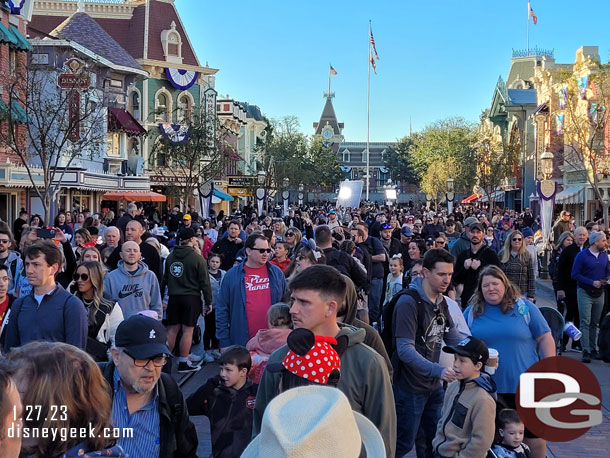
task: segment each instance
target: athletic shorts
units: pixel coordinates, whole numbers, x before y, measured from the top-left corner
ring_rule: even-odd
[[[185,326],[194,327],[197,323],[198,318],[202,311],[202,301],[201,296],[193,295],[183,295],[179,296],[170,296],[168,302],[166,313],[167,321],[168,325],[176,325],[180,324]]]

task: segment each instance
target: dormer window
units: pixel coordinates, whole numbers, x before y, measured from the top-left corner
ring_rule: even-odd
[[[178,63],[182,64],[182,39],[180,33],[176,29],[176,25],[173,20],[169,29],[162,31],[161,38],[165,57],[167,62]]]

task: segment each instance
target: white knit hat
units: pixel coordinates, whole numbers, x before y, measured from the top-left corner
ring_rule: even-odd
[[[374,424],[364,416],[352,410],[347,398],[339,389],[317,385],[291,389],[279,395],[269,403],[263,415],[261,431],[243,452],[240,458],[357,458],[366,456],[368,458],[386,458],[383,439]],[[363,446],[367,453],[362,453]]]

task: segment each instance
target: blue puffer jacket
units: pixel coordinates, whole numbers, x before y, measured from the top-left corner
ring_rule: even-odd
[[[244,262],[231,268],[225,275],[222,281],[215,305],[216,315],[216,335],[221,348],[233,345],[240,345],[245,346],[249,339],[246,308],[245,273]],[[268,274],[270,282],[271,304],[280,302],[286,288],[286,280],[284,275],[278,267],[267,263]]]

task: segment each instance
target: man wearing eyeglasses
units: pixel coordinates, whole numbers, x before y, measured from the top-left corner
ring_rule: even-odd
[[[195,457],[198,443],[197,434],[193,423],[189,420],[188,411],[183,397],[176,383],[171,376],[161,371],[171,353],[166,344],[167,334],[163,325],[158,321],[143,315],[134,315],[121,323],[116,330],[115,345],[111,348],[112,362],[99,364],[104,377],[112,389],[112,422],[115,428],[133,428],[133,434],[129,437],[120,437],[117,442],[123,449],[126,456],[139,457]]]
[[[240,345],[245,346],[249,339],[255,336],[259,329],[267,329],[267,311],[271,305],[281,301],[286,285],[286,279],[281,270],[268,262],[271,251],[268,240],[262,233],[253,233],[247,238],[245,243],[246,261],[231,268],[224,276],[216,302],[216,335],[220,343],[221,350],[232,345]]]

